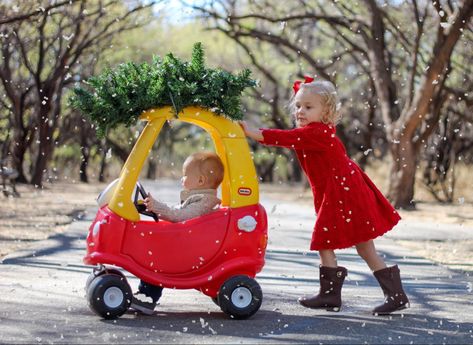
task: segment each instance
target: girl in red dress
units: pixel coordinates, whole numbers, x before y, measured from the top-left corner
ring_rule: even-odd
[[[297,128],[288,130],[251,128],[244,122],[240,123],[247,136],[264,144],[294,149],[311,186],[317,218],[314,228],[310,249],[318,251],[320,256],[320,289],[318,295],[299,298],[300,305],[310,308],[321,308],[338,312],[341,307],[341,291],[344,279],[348,273],[346,268],[338,266],[334,250],[355,246],[358,254],[364,259],[378,281],[384,293],[385,302],[372,310],[374,314],[387,314],[409,307],[409,301],[402,287],[398,265],[387,267],[382,258],[377,254],[373,239],[392,229],[400,221],[400,216],[365,173],[347,156],[345,148],[336,135],[335,125],[339,119],[335,86],[331,82],[306,77],[305,82],[295,82],[293,87],[295,95],[291,103]]]

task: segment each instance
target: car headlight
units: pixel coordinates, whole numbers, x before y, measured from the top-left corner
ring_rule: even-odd
[[[106,205],[108,204],[112,197],[119,179],[116,179],[113,181],[98,195],[97,200],[98,206],[101,208]]]

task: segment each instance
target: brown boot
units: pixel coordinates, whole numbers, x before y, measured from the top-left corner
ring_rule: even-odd
[[[403,289],[400,276],[400,271],[397,265],[385,268],[374,272],[374,276],[378,281],[383,291],[385,298],[384,303],[378,306],[373,310],[373,314],[378,315],[387,315],[393,312],[409,308],[409,301]]]
[[[305,307],[316,309],[321,308],[330,311],[340,311],[341,307],[341,291],[345,277],[347,276],[347,269],[343,267],[335,267],[337,268],[320,266],[319,273],[320,279],[320,285],[319,294],[311,297],[303,297],[298,299],[299,303]]]

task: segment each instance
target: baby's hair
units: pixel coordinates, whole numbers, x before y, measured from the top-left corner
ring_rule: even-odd
[[[205,176],[208,180],[209,185],[213,188],[218,188],[223,179],[224,173],[224,166],[219,156],[212,152],[198,152],[190,155],[183,164],[193,165],[195,164],[197,169],[199,169],[200,173]]]
[[[327,108],[327,112],[322,116],[322,122],[326,124],[336,124],[341,120],[341,115],[339,109],[339,104],[337,96],[337,92],[334,84],[329,81],[320,79],[317,79],[309,83],[301,83],[299,91],[304,89],[314,94],[317,94],[322,96],[324,106]],[[289,106],[292,114],[295,114],[295,94],[291,100]]]

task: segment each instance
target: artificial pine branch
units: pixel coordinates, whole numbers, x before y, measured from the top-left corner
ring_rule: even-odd
[[[151,64],[146,63],[136,64],[132,62],[123,63],[113,70],[107,69],[100,75],[91,78],[84,83],[88,86],[75,88],[70,99],[71,105],[86,114],[96,126],[98,136],[103,137],[107,131],[120,125],[130,126],[136,123],[141,113],[150,109],[165,106],[173,106],[177,114],[187,106],[201,106],[233,120],[240,120],[243,116],[241,108],[241,95],[245,88],[256,86],[256,81],[251,78],[251,71],[246,69],[235,75],[221,69],[211,69],[205,67],[205,55],[201,42],[194,43],[191,63],[183,61],[169,53],[164,58],[154,57]]]

